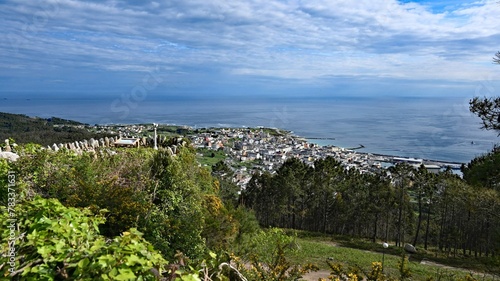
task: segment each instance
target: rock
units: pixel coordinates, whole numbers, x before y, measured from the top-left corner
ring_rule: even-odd
[[[59,152],[59,147],[54,143],[52,147],[52,150],[57,152],[58,150]]]
[[[13,161],[13,162],[17,160],[19,157],[19,155],[15,154],[16,153],[5,151],[7,152],[0,152],[0,158],[3,158],[8,160],[9,161]]]
[[[110,139],[107,137],[105,137],[104,140],[105,146],[108,147],[110,146]]]
[[[9,141],[7,138],[5,141],[5,150],[6,152],[10,152],[12,151],[11,147],[9,143]]]
[[[415,247],[413,245],[409,244],[405,244],[404,249],[406,251],[409,253],[410,253],[414,254],[418,252],[417,251]]]

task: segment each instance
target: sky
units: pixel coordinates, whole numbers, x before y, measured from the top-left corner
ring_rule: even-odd
[[[316,0],[248,0],[229,1],[215,0],[170,0],[166,1],[118,0],[89,1],[75,0],[0,0],[0,98],[27,93],[50,97],[73,97],[114,96],[126,93],[138,98],[150,95],[173,97],[182,96],[255,96],[278,97],[286,96],[379,95],[426,96],[457,95],[466,97],[500,95],[500,65],[492,64],[492,58],[500,48],[500,4],[497,0],[474,1]]]

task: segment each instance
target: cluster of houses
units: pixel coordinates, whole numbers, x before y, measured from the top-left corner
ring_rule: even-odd
[[[273,174],[288,158],[296,158],[313,167],[316,160],[328,157],[332,157],[339,161],[347,169],[356,169],[362,173],[375,173],[396,163],[405,162],[416,167],[424,164],[429,171],[436,172],[440,171],[443,165],[436,165],[437,163],[424,163],[423,159],[406,158],[360,153],[353,149],[346,149],[334,146],[320,146],[286,132],[268,129],[230,128],[213,128],[188,135],[194,147],[224,152],[226,156],[225,163],[234,169],[234,182],[241,187],[244,188],[250,180],[253,173],[257,171],[267,171]],[[176,145],[186,145],[181,137],[173,145],[169,144],[167,137],[159,135],[154,143],[154,137],[105,137],[97,140],[93,139],[61,144],[54,144],[46,148],[55,151],[62,149],[68,149],[78,152],[95,150],[100,147],[136,147],[145,146],[156,147],[156,143],[160,146],[165,146],[175,154]],[[136,135],[149,131],[149,127],[141,125],[130,125],[126,126],[107,126],[100,128],[103,132],[113,132],[122,135]],[[3,158],[11,157],[10,153],[11,147],[7,140],[4,149]]]
[[[125,136],[139,136],[144,135],[144,133],[151,129],[148,125],[133,124],[131,125],[100,125],[92,126],[92,130],[96,133],[116,135]]]
[[[423,165],[428,171],[436,173],[447,167],[451,167],[456,170],[460,166],[455,164],[427,161],[420,159],[389,156],[358,152],[354,149],[349,149],[333,146],[320,146],[286,132],[277,131],[276,134],[268,129],[227,128],[223,129],[213,129],[191,136],[192,143],[195,147],[216,150],[223,150],[227,156],[226,163],[235,170],[233,181],[238,185],[244,188],[255,171],[267,171],[273,174],[288,158],[296,158],[313,167],[315,160],[332,157],[339,161],[347,169],[356,169],[362,173],[376,173],[395,164],[404,162],[417,168]]]
[[[289,158],[297,158],[301,160],[305,163],[312,166],[316,160],[331,156],[339,161],[348,169],[358,169],[361,173],[370,172],[374,172],[388,165],[391,161],[388,157],[356,152],[356,151],[333,146],[319,146],[308,142],[304,139],[288,133],[280,133],[272,134],[262,129],[231,128],[227,129],[215,129],[191,136],[192,143],[197,148],[205,148],[215,150],[223,150],[227,156],[226,163],[230,166],[235,168],[235,175],[233,181],[241,187],[245,187],[255,170],[273,172]]]

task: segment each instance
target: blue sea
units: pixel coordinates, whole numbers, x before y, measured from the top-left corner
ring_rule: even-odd
[[[293,131],[296,135],[308,138],[334,138],[334,140],[310,140],[322,145],[334,145],[348,148],[363,145],[363,152],[465,163],[477,156],[490,151],[499,140],[495,132],[480,130],[480,119],[468,111],[468,98],[446,97],[290,97],[286,98],[242,97],[220,97],[216,98],[198,97],[168,97],[152,96],[135,98],[124,95],[109,95],[105,97],[81,98],[50,98],[33,95],[31,96],[0,98],[0,111],[43,117],[58,117],[75,120],[90,124],[110,124],[155,123],[186,125],[194,127],[275,127]]]

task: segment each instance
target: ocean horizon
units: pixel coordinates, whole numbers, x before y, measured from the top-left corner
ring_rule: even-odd
[[[328,140],[316,139],[309,141],[322,145],[333,145],[346,148],[364,146],[361,152],[428,159],[452,162],[465,163],[482,154],[489,152],[498,141],[497,133],[490,131],[480,130],[481,120],[468,111],[468,98],[458,97],[286,97],[280,98],[220,96],[216,98],[198,97],[162,97],[153,95],[137,98],[120,95],[86,98],[53,98],[34,95],[26,95],[21,97],[0,97],[0,111],[44,118],[57,117],[73,120],[89,124],[131,124],[152,123],[184,125],[196,128],[209,127],[269,127],[293,131],[295,135],[308,139],[315,138],[329,138]]]

